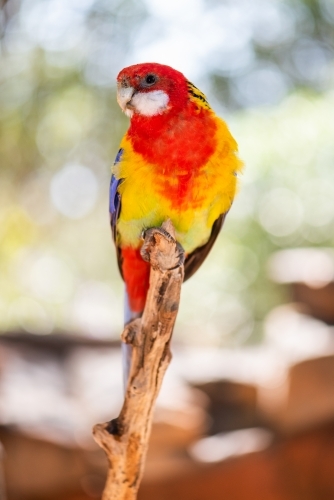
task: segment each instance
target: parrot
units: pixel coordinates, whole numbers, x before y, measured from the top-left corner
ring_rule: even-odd
[[[113,166],[110,187],[110,216],[113,239],[116,246],[118,266],[125,285],[125,324],[142,315],[149,286],[150,264],[143,259],[140,252],[143,241],[143,235],[147,229],[158,227],[169,218],[175,228],[176,240],[182,247],[185,253],[184,272],[184,281],[190,278],[201,265],[210,251],[219,233],[236,194],[239,174],[242,170],[243,164],[238,155],[238,146],[224,121],[213,111],[204,94],[179,71],[169,66],[157,63],[142,63],[123,68],[117,76],[117,101],[122,110],[130,119],[130,125],[122,140]],[[127,367],[123,378],[126,385],[132,346],[123,345]]]

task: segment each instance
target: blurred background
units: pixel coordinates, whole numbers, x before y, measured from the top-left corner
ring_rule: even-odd
[[[246,166],[238,194],[213,252],[197,274],[183,286],[181,305],[174,336],[174,358],[159,401],[148,462],[140,499],[201,499],[244,498],[332,500],[334,496],[334,253],[334,2],[330,0],[135,0],[2,0],[0,15],[0,438],[3,444],[3,500],[100,499],[107,463],[89,435],[92,424],[115,417],[122,401],[119,343],[123,317],[123,290],[109,228],[108,199],[110,169],[128,123],[115,101],[115,77],[124,66],[148,60],[168,64],[178,69],[206,93],[213,108],[228,122]]]

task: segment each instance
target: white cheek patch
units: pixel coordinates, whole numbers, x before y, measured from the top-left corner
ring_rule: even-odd
[[[132,97],[131,103],[135,108],[138,113],[145,116],[153,116],[161,113],[168,108],[167,107],[169,100],[169,96],[164,91],[160,90],[155,90],[150,92],[144,93],[137,93]]]

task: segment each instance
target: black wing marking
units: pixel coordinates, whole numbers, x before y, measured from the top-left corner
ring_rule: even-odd
[[[207,243],[200,247],[199,247],[186,257],[184,267],[185,274],[184,277],[184,281],[190,278],[198,269],[204,261],[207,256],[211,250],[223,225],[227,212],[218,217],[218,219],[214,222],[211,233],[210,237]]]

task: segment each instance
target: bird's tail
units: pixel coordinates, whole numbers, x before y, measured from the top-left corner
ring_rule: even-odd
[[[125,306],[124,321],[125,325],[142,315],[145,305],[147,293],[149,286],[150,265],[141,258],[140,249],[128,247],[122,249],[122,271],[125,284]],[[122,344],[123,364],[123,374],[124,386],[126,389],[131,363],[132,345]]]

